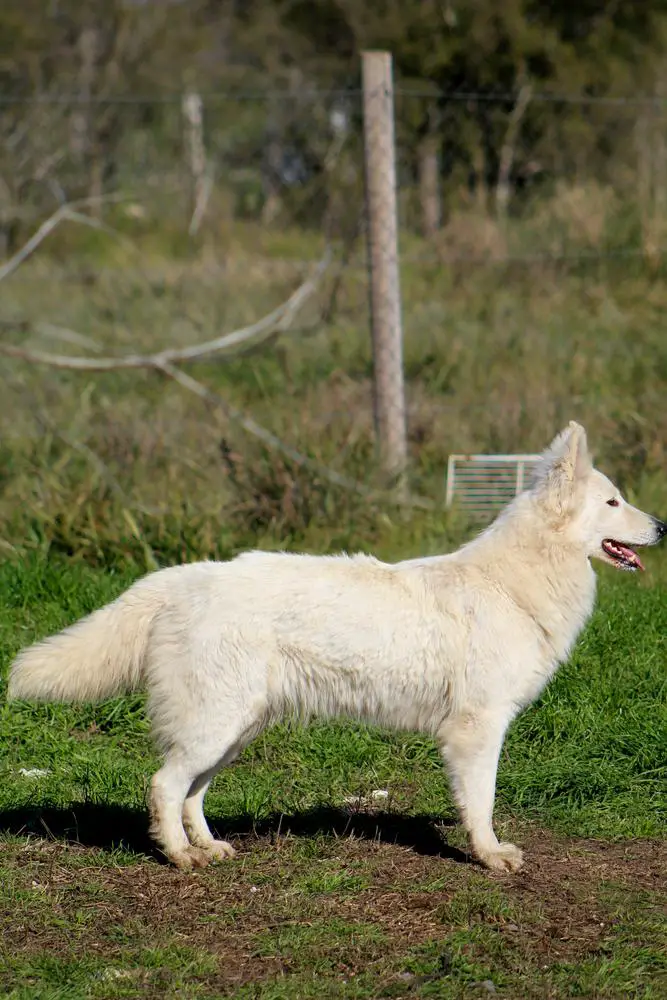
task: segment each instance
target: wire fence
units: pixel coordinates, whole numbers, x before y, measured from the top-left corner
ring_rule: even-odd
[[[410,389],[437,348],[415,336],[415,328],[443,324],[448,307],[435,290],[439,273],[455,286],[486,270],[501,270],[509,284],[536,269],[591,267],[636,259],[642,267],[659,268],[667,243],[667,103],[649,96],[590,97],[536,91],[526,80],[512,93],[392,89],[390,73],[382,80],[366,78],[364,89],[180,94],[88,99],[52,93],[25,100],[0,96],[0,257],[10,257],[57,207],[87,199],[96,222],[141,247],[138,259],[100,252],[96,240],[60,244],[49,276],[38,264],[16,270],[0,316],[2,326],[30,331],[30,344],[103,354],[188,346],[253,322],[285,300],[329,246],[333,259],[314,308],[298,323],[309,339],[302,363],[316,369],[322,352],[318,329],[338,330],[372,344],[375,375],[374,419],[387,473],[399,474],[429,420],[427,405],[405,400],[401,378],[405,368]],[[371,358],[342,338],[329,365],[348,379],[307,405],[320,408],[305,451],[316,451],[328,466],[363,474],[350,458],[372,417],[350,385],[361,386]],[[299,438],[298,418],[288,418],[264,386],[266,405],[258,407],[275,440]],[[512,433],[497,433],[498,415],[490,406],[486,438],[490,448],[524,450],[519,416],[511,418]],[[459,420],[460,438],[449,443],[453,452],[478,443]],[[437,378],[446,398],[453,376],[441,358]],[[335,418],[342,425],[335,442],[325,446],[323,428]],[[410,292],[409,316],[401,328],[401,287]],[[283,373],[286,384],[303,376],[293,359]],[[246,369],[259,372],[262,364],[250,358]],[[86,293],[79,304],[70,282]],[[48,299],[29,290],[50,288]]]
[[[363,215],[363,93],[354,90],[249,92],[86,99],[58,94],[27,98],[0,97],[0,221],[5,241],[12,238],[11,229],[35,219],[61,201],[116,191],[136,200],[135,212],[159,213],[161,221],[191,225],[194,195],[209,199],[200,223],[213,227],[228,218],[253,220],[267,226],[302,226],[328,232],[334,239],[358,231]],[[496,259],[642,253],[655,241],[656,209],[662,211],[666,182],[665,101],[640,97],[597,98],[536,92],[527,84],[514,94],[395,90],[395,130],[400,232],[438,239],[438,248],[451,259]],[[510,222],[508,231],[491,235],[492,227],[464,235],[455,229],[460,214],[479,215],[491,223]],[[434,255],[434,247],[426,245],[423,256]]]

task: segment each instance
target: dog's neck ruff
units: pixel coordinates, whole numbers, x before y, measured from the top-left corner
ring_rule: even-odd
[[[474,565],[533,620],[555,663],[564,662],[593,611],[596,593],[596,577],[587,555],[582,548],[569,542],[542,519],[531,495],[526,493],[518,497],[494,523],[457,554],[461,562]]]

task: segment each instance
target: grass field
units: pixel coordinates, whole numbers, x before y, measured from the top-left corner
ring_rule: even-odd
[[[162,864],[146,837],[145,793],[155,762],[140,698],[116,700],[97,707],[1,706],[0,825],[0,992],[11,998],[164,997],[310,998],[459,997],[495,992],[505,997],[659,997],[664,995],[665,769],[666,724],[664,679],[667,627],[667,591],[658,582],[664,555],[652,554],[646,581],[602,571],[600,608],[571,660],[538,703],[514,724],[500,762],[497,825],[529,852],[526,870],[515,876],[489,875],[467,859],[435,747],[429,740],[345,725],[274,729],[250,747],[238,763],[217,777],[206,804],[210,819],[239,849],[237,860],[185,877]],[[20,646],[60,627],[118,593],[133,576],[35,558],[0,569],[0,647],[4,666]]]

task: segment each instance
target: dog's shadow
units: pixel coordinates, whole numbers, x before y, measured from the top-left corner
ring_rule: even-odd
[[[330,807],[320,807],[292,814],[275,813],[259,821],[248,815],[208,817],[215,832],[230,839],[244,841],[249,848],[253,839],[266,838],[274,839],[288,835],[307,838],[321,836],[349,837],[408,848],[423,856],[448,858],[463,864],[471,860],[467,854],[446,842],[436,827],[453,826],[455,822],[428,815],[404,816],[397,813],[352,811]],[[126,807],[84,803],[69,808],[29,807],[0,812],[0,833],[21,836],[32,835],[63,843],[71,843],[112,851],[120,848],[164,862],[164,857],[149,837],[146,811]]]

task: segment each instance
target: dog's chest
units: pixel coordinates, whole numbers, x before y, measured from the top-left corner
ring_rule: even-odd
[[[568,658],[578,638],[591,616],[594,609],[596,589],[596,577],[591,567],[581,581],[573,582],[568,586],[563,586],[558,601],[553,603],[549,609],[550,613],[542,615],[541,623],[547,650],[552,655],[554,662],[554,669]]]
[[[531,600],[513,601],[513,613],[508,613],[503,629],[504,636],[513,636],[504,670],[504,674],[512,701],[520,707],[525,707],[537,698],[559,667],[569,656],[578,638],[590,617],[594,606],[595,592],[595,577],[591,570],[591,574],[581,578],[578,586],[555,588],[550,592],[545,588],[541,592],[536,588],[530,596]]]
[[[582,586],[571,588],[556,601],[541,609],[541,614],[534,616],[537,644],[537,654],[530,668],[526,668],[518,685],[521,689],[521,701],[525,706],[536,699],[562,663],[568,659],[578,639],[591,616],[595,600],[595,576],[591,570],[590,576],[582,582]]]

